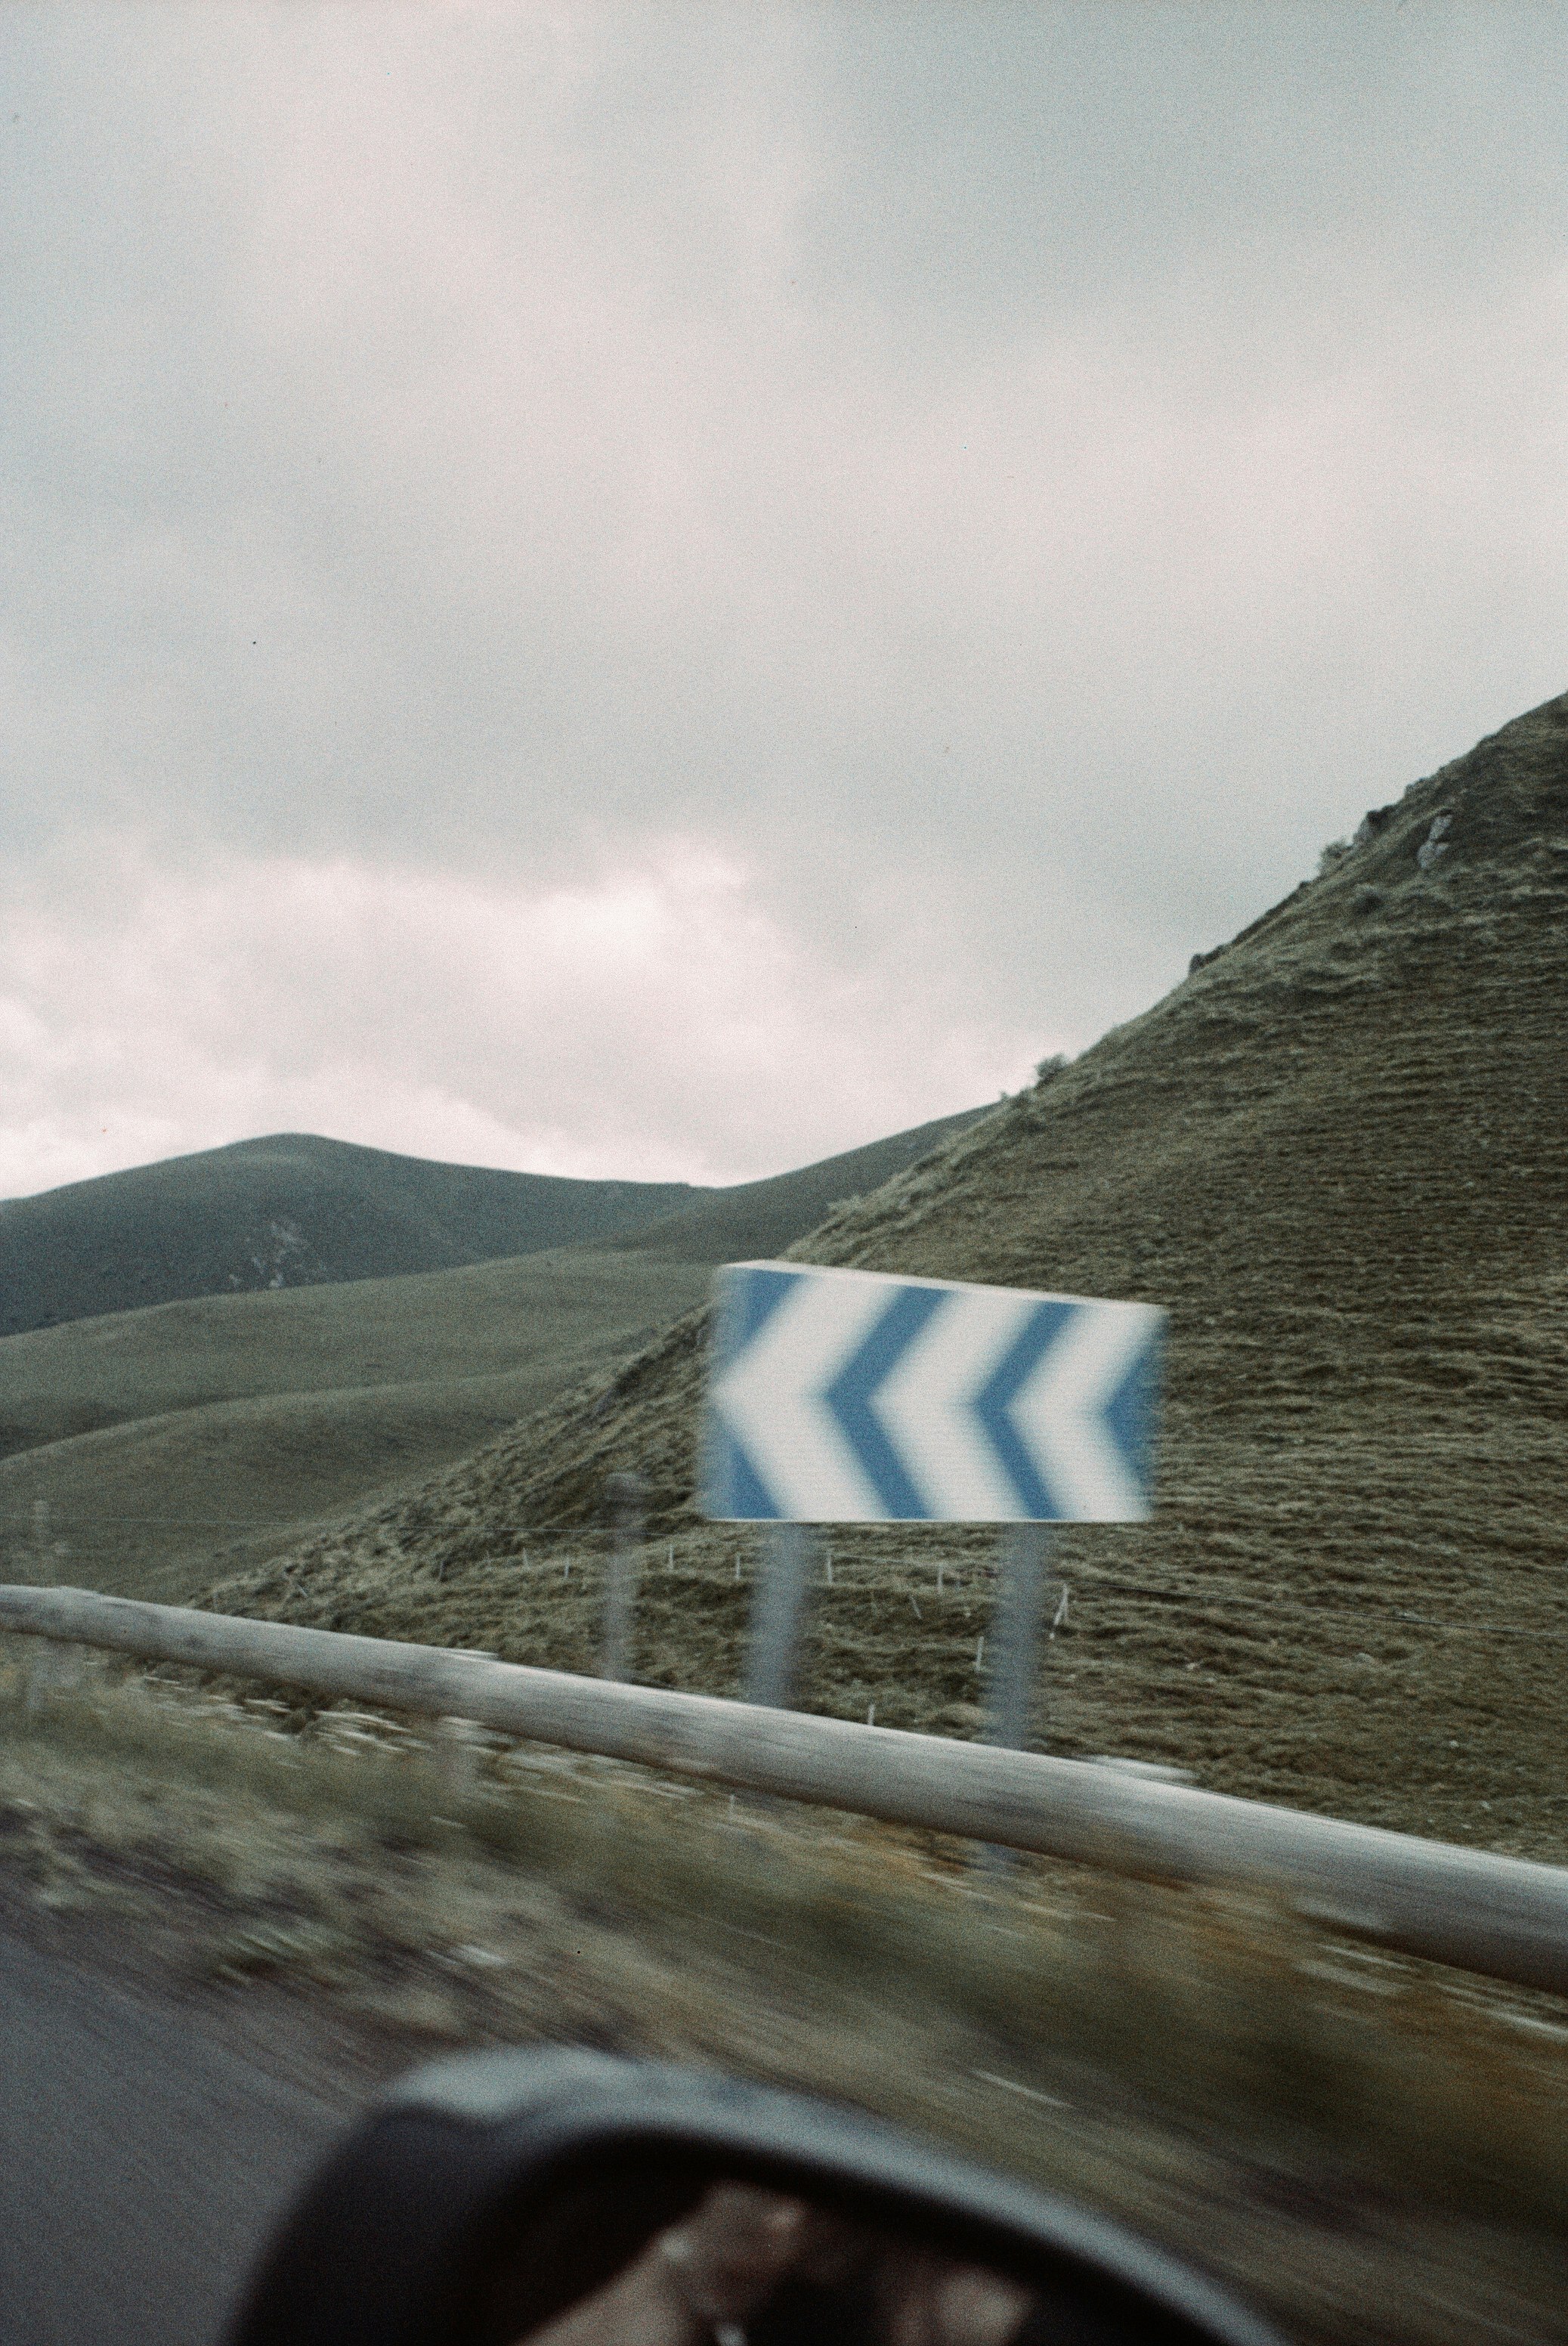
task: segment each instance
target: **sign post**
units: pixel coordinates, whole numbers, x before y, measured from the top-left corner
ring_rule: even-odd
[[[793,1688],[796,1653],[816,1542],[802,1525],[781,1524],[769,1526],[752,1618],[746,1699],[760,1707],[788,1708]]]
[[[632,1630],[640,1549],[643,1542],[647,1488],[643,1476],[635,1473],[615,1473],[606,1479],[605,1497],[610,1522],[611,1544],[605,1586],[601,1644],[600,1676],[621,1682],[630,1680]]]
[[[1031,1525],[1016,1529],[1007,1541],[989,1647],[991,1658],[986,1722],[982,1739],[993,1747],[1023,1750],[1029,1748],[1038,1649],[1052,1533],[1044,1525]]]
[[[989,1522],[1019,1526],[1006,1558],[993,1635],[987,1741],[1023,1749],[1028,1738],[1051,1523],[1143,1521],[1151,1512],[1154,1433],[1165,1312],[1152,1306],[763,1260],[719,1270],[703,1445],[703,1508],[712,1519],[774,1526],[756,1617],[750,1684],[755,1700],[785,1701],[807,1568],[802,1535],[788,1540],[782,1527],[832,1522]]]
[[[1003,1557],[1001,1583],[993,1613],[986,1717],[981,1739],[993,1747],[1023,1751],[1030,1748],[1040,1637],[1046,1586],[1046,1566],[1054,1535],[1050,1527],[1040,1523],[1018,1526],[1008,1537]],[[1015,1852],[991,1844],[983,1852],[982,1868],[995,1879],[1012,1872]]]

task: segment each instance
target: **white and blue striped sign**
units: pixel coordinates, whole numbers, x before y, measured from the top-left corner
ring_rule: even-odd
[[[714,1341],[708,1395],[703,1505],[712,1518],[740,1521],[1122,1521],[1145,1519],[1152,1504],[1152,1452],[1164,1311],[1151,1306],[774,1262],[730,1265],[717,1274]]]

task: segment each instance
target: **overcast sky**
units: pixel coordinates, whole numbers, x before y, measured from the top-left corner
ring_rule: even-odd
[[[725,1181],[779,1169],[1018,1086],[1044,1054],[1081,1049],[1314,868],[1319,846],[1502,720],[1568,686],[1568,14],[1559,5],[1105,5],[475,7],[25,8],[0,10],[4,189],[0,625],[0,1196],[276,1129],[304,1129],[431,1156],[559,1172]]]

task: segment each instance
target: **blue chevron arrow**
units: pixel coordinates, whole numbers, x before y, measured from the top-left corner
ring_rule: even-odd
[[[748,1279],[717,1281],[709,1378],[717,1382],[753,1341],[768,1320],[792,1291],[798,1274],[785,1268],[757,1265]],[[725,1505],[713,1511],[733,1520],[781,1520],[785,1511],[759,1475],[752,1458],[720,1421],[709,1413],[704,1427],[704,1480],[709,1491],[723,1494]]]
[[[1076,1317],[1077,1305],[1064,1301],[1042,1302],[1030,1315],[974,1399],[973,1411],[997,1454],[1017,1494],[1023,1515],[1031,1520],[1060,1520],[1060,1504],[1010,1413],[1008,1407],[1067,1325]]]
[[[1158,1352],[1165,1315],[1149,1306],[774,1263],[731,1266],[718,1275],[713,1354],[705,1427],[704,1503],[709,1514],[730,1520],[864,1521],[1131,1520],[1148,1513]]]
[[[873,1407],[876,1392],[947,1299],[939,1288],[899,1285],[885,1311],[827,1389],[823,1397],[882,1500],[886,1515],[892,1520],[925,1520],[931,1508],[912,1479],[911,1466],[894,1447]]]

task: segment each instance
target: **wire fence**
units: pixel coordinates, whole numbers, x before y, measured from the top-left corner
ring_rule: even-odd
[[[1402,1606],[1338,1598],[1318,1589],[1267,1594],[1125,1576],[1083,1564],[1074,1569],[1074,1586],[1081,1618],[1085,1598],[1100,1595],[1138,1605],[1180,1607],[1188,1624],[1223,1631],[1227,1624],[1205,1617],[1226,1612],[1298,1617],[1304,1603],[1317,1617],[1378,1628],[1420,1627],[1451,1637],[1568,1643],[1568,1611],[1521,1622],[1477,1615],[1469,1604],[1447,1617]],[[117,1531],[206,1531],[245,1542],[301,1535],[315,1519],[264,1519],[96,1511],[90,1522],[58,1515],[53,1502],[36,1502],[26,1510],[0,1511],[0,1556],[47,1567],[25,1576],[59,1580],[72,1557],[86,1561],[114,1548]],[[821,1586],[842,1593],[883,1593],[946,1596],[994,1579],[1001,1568],[994,1561],[922,1541],[920,1554],[886,1558],[851,1557],[824,1541]],[[513,1546],[499,1548],[483,1561],[488,1566],[547,1580],[571,1576],[606,1561],[610,1539],[604,1533],[549,1527],[516,1533]],[[759,1567],[753,1543],[725,1545],[718,1559],[691,1556],[688,1540],[636,1542],[641,1567],[697,1579],[748,1579]]]

